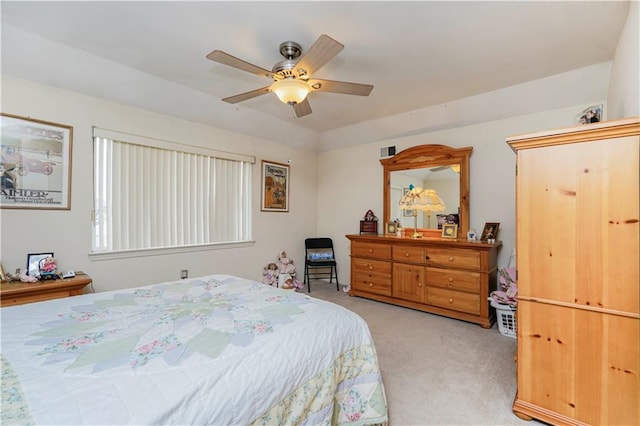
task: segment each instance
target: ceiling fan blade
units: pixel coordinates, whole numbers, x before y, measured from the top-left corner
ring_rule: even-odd
[[[445,166],[440,166],[433,168],[429,169],[429,171],[434,172],[445,170],[450,168],[451,167],[447,165]]]
[[[222,99],[222,101],[233,104],[241,102],[270,92],[269,86],[254,90]]]
[[[368,96],[372,90],[374,86],[372,85],[348,82],[314,79],[309,81],[309,84],[314,91],[320,91],[363,96]]]
[[[300,59],[296,64],[295,68],[298,78],[308,78],[338,54],[345,46],[325,34],[322,34]]]
[[[219,50],[214,50],[205,57],[210,60],[238,69],[260,76],[268,78],[273,78],[274,74],[270,71],[252,64]]]
[[[294,110],[298,118],[305,116],[312,113],[312,111],[307,97],[303,102],[299,103],[293,105]]]

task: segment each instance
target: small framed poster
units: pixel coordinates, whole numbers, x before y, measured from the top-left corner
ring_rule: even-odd
[[[289,212],[289,165],[262,160],[262,192],[261,211],[276,212]]]

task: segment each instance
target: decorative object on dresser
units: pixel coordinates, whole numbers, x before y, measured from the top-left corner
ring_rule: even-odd
[[[446,238],[455,239],[457,238],[457,225],[453,224],[444,224],[442,228],[442,232],[441,234],[442,238]]]
[[[502,242],[491,245],[480,242],[469,242],[465,239],[453,240],[444,240],[440,238],[391,238],[379,236],[346,235],[351,242],[351,284],[350,295],[357,296],[446,316],[479,324],[485,328],[490,328],[495,319],[494,311],[490,308],[488,298],[490,292],[495,289],[497,266],[497,254]]]
[[[93,281],[90,277],[82,272],[76,272],[75,277],[42,282],[27,283],[23,282],[16,282],[10,283],[4,282],[0,284],[0,306],[3,307],[43,301],[79,295],[83,294],[83,289]]]
[[[385,233],[389,235],[396,235],[398,230],[398,223],[394,221],[390,222],[387,222],[386,224]]]
[[[500,223],[494,222],[487,222],[484,226],[483,231],[481,235],[481,240],[495,240],[497,237],[497,235]]]
[[[552,424],[640,425],[640,282],[639,252],[640,240],[638,195],[640,191],[640,117],[511,137],[506,140],[517,154],[516,190],[518,274],[517,380],[518,388],[512,410],[520,417],[537,419]]]
[[[417,221],[418,211],[426,211],[428,222],[427,228],[430,228],[430,219],[432,211],[444,211],[445,207],[444,203],[434,189],[424,189],[410,185],[409,190],[402,198],[399,203],[400,207],[403,211],[411,211],[414,218],[414,232],[411,237],[414,238],[421,238],[422,234],[417,231]]]
[[[363,218],[360,222],[360,234],[378,234],[378,219],[375,215],[372,210],[368,210],[365,214]]]
[[[439,196],[452,214],[458,215],[458,238],[465,238],[469,225],[469,158],[472,152],[473,147],[455,148],[442,145],[420,145],[403,150],[391,158],[379,160],[383,167],[383,222],[389,222],[394,217],[402,215],[399,209],[399,201],[404,196],[400,192],[407,178],[407,174],[411,173],[413,181],[420,184],[418,186],[436,189]],[[454,176],[446,186],[455,188],[454,192],[442,191],[436,187],[436,181],[428,178],[433,173],[448,173]],[[441,232],[437,229],[418,229],[416,231],[426,237],[441,237]]]

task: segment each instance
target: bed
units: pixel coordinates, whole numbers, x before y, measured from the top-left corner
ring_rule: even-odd
[[[205,277],[16,306],[1,308],[2,424],[89,424],[94,425],[155,424],[188,425],[377,424],[387,422],[387,405],[374,345],[366,323],[357,315],[339,306],[299,293],[228,275],[211,275]]]

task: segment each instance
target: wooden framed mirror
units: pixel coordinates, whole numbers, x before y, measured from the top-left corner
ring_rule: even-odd
[[[454,148],[443,145],[430,144],[411,147],[400,152],[393,157],[380,160],[384,168],[383,179],[383,211],[384,224],[398,218],[403,228],[412,230],[417,221],[417,230],[426,237],[437,237],[442,234],[437,224],[457,223],[457,238],[465,238],[469,227],[469,158],[474,147]],[[444,202],[445,211],[427,214],[420,211],[418,217],[399,209],[399,201],[410,185],[427,189],[435,189]]]

